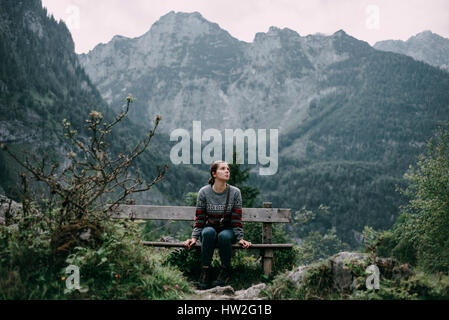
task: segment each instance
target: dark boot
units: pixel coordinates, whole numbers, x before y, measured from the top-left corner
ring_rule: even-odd
[[[210,288],[209,271],[209,266],[204,266],[201,268],[201,272],[200,277],[198,281],[197,286],[199,290],[204,290]]]
[[[217,280],[216,280],[212,283],[212,287],[221,286],[225,286],[229,283],[231,276],[231,271],[229,267],[222,267],[218,276]]]

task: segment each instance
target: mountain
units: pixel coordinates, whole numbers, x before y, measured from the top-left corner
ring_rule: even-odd
[[[139,100],[131,117],[138,122],[148,121],[152,114],[159,113],[166,120],[162,130],[169,132],[178,127],[191,128],[193,120],[198,120],[199,113],[206,127],[219,129],[244,127],[277,128],[283,131],[296,124],[295,117],[291,117],[290,112],[303,112],[308,104],[308,99],[319,91],[317,85],[322,69],[335,62],[345,60],[345,55],[339,55],[332,45],[333,38],[321,37],[316,41],[301,37],[293,30],[271,27],[267,33],[257,33],[253,43],[246,43],[233,38],[216,24],[205,20],[198,12],[193,14],[169,12],[154,24],[149,31],[140,37],[133,39],[117,36],[108,43],[98,45],[91,52],[79,56],[82,65],[109,104],[115,106],[123,93],[132,92]],[[332,36],[338,39],[341,31]],[[370,48],[366,43],[365,50]]]
[[[85,118],[92,109],[105,112],[107,105],[102,99],[97,89],[91,82],[78,61],[71,35],[64,22],[58,22],[43,8],[40,0],[19,1],[2,0],[0,15],[0,141],[7,144],[13,150],[19,152],[27,150],[32,153],[43,154],[55,158],[63,153],[61,134],[62,130],[62,120],[65,118],[78,127],[82,126]],[[4,153],[0,153],[0,166],[1,170],[0,189],[8,193],[14,189],[19,170]]]
[[[395,40],[386,40],[375,43],[374,48],[378,49],[378,50],[394,52],[410,56],[419,61],[422,61],[434,66],[439,67],[444,70],[449,71],[449,39],[440,36],[430,31],[425,31],[411,37],[407,41]]]
[[[112,112],[86,74],[74,51],[74,45],[71,35],[63,21],[58,22],[43,8],[40,0],[15,1],[9,0],[1,0],[0,23],[0,143],[5,143],[14,153],[19,154],[24,151],[58,161],[63,161],[69,147],[62,134],[62,120],[67,119],[80,134],[86,136],[85,121],[92,110],[101,111],[105,119],[112,119]],[[180,179],[179,174],[188,175],[194,169],[186,168],[180,171],[170,170],[167,174],[167,180],[152,188],[151,192],[137,195],[135,199],[140,202],[165,204],[172,203],[183,204],[184,187],[172,182]],[[168,163],[169,146],[165,143],[161,143],[161,136],[156,133],[148,151],[141,155],[137,162],[145,179],[149,182],[156,173],[156,166]],[[145,136],[152,123],[136,124],[126,120],[117,132],[113,133],[111,150],[118,152],[127,149]],[[24,171],[5,152],[0,152],[0,192],[18,200],[17,190],[19,174]],[[195,174],[188,184],[193,188],[201,186],[201,174]],[[128,93],[121,93],[117,101],[119,108],[124,104]]]
[[[242,63],[240,59],[241,43],[214,24],[207,22],[199,13],[189,14],[176,13],[170,12],[154,24],[149,32],[138,38],[132,39],[116,36],[107,44],[98,45],[87,55],[79,55],[80,61],[109,104],[113,106],[124,93],[132,92],[138,99],[131,118],[140,122],[149,121],[154,114],[160,113],[165,121],[161,124],[167,133],[185,119],[196,119],[194,115],[199,112],[203,113],[203,122],[216,120],[215,109],[224,117],[228,110],[221,109],[223,100],[219,95],[236,76]],[[186,101],[191,101],[189,111],[186,115],[181,112]],[[212,105],[204,105],[212,101],[216,102]],[[219,81],[209,81],[213,78]],[[197,91],[200,87],[202,92]]]
[[[334,216],[318,217],[314,228],[324,232],[327,228],[336,227],[338,235],[346,241],[355,244],[365,224],[378,229],[389,228],[396,219],[399,207],[405,200],[395,191],[396,186],[403,187],[405,183],[402,176],[419,153],[423,152],[427,140],[432,137],[437,126],[449,118],[449,94],[445,88],[449,85],[449,74],[406,56],[367,48],[365,44],[345,34],[331,36],[333,46],[338,54],[347,58],[329,65],[320,72],[321,79],[319,92],[324,92],[310,97],[303,117],[295,117],[299,124],[280,138],[280,173],[273,179],[260,178],[253,181],[263,186],[264,196],[278,206],[316,208],[322,203],[329,206]],[[311,35],[312,42],[317,39]]]
[[[403,175],[419,153],[423,152],[426,142],[432,135],[440,122],[449,120],[449,74],[439,69],[400,54],[380,51],[340,30],[329,36],[321,35],[302,36],[290,29],[272,27],[266,32],[257,33],[252,43],[240,41],[214,23],[207,21],[198,13],[180,13],[170,12],[153,25],[147,33],[137,38],[114,37],[109,43],[99,45],[87,54],[79,55],[80,62],[107,102],[113,107],[124,93],[130,92],[139,99],[130,117],[137,123],[148,123],[152,114],[159,113],[165,120],[162,129],[169,145],[168,133],[177,128],[191,129],[193,120],[201,120],[203,130],[208,128],[225,129],[279,129],[279,170],[275,175],[262,177],[254,169],[251,182],[261,190],[259,201],[272,201],[274,207],[289,207],[294,211],[304,207],[315,210],[321,203],[330,206],[332,215],[317,219],[314,227],[322,232],[333,226],[341,238],[355,245],[364,226],[368,224],[378,229],[390,228],[404,199],[395,191],[395,185],[404,186]],[[176,168],[194,167],[187,165]]]

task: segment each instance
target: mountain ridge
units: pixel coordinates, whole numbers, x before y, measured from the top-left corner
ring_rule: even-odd
[[[449,39],[443,37],[429,30],[426,30],[410,37],[407,41],[397,40],[387,40],[376,42],[373,47],[378,50],[395,52],[409,56],[419,61],[425,62],[433,66],[441,68],[441,69],[449,72]]]
[[[272,58],[271,64],[295,65],[295,69],[289,68],[289,75],[293,76],[297,73],[299,78],[304,74],[319,66],[324,67],[330,63],[344,59],[345,52],[340,56],[334,49],[333,39],[348,39],[348,43],[353,43],[354,39],[341,30],[326,38],[328,51],[325,55],[317,57],[316,61],[310,61],[314,56],[306,56],[309,44],[314,41],[308,41],[296,32],[287,28],[282,29],[274,27],[270,27],[267,33],[261,32],[257,33],[252,43],[243,42],[231,36],[224,30],[219,32],[223,37],[219,39],[202,34],[196,38],[197,42],[188,44],[179,40],[175,45],[171,46],[173,36],[171,32],[176,22],[176,17],[186,20],[193,19],[200,19],[203,24],[205,19],[197,13],[189,14],[180,14],[170,13],[165,15],[154,24],[147,33],[137,38],[123,40],[126,44],[122,43],[120,47],[114,41],[114,46],[104,47],[103,52],[94,51],[89,54],[79,55],[80,62],[90,75],[93,82],[97,84],[104,97],[111,105],[114,99],[112,92],[127,91],[133,82],[168,81],[179,89],[183,90],[179,83],[185,76],[199,79],[206,78],[210,80],[216,76],[221,77],[219,85],[213,81],[206,84],[190,79],[192,86],[208,86],[219,92],[215,99],[226,105],[232,101],[234,97],[229,97],[228,90],[235,90],[232,83],[238,86],[238,79],[244,79],[251,78],[254,72],[267,69],[266,60]],[[136,73],[133,80],[122,86],[110,84],[122,76],[113,73],[124,70]],[[161,113],[163,108],[170,110],[169,105],[146,113],[147,107],[139,105],[139,118],[146,114]],[[159,28],[154,27],[161,24],[169,24],[162,30],[170,30],[168,33],[151,33]],[[228,118],[227,124],[243,120],[233,115],[227,117],[223,114],[220,118]],[[161,81],[154,79],[147,79],[144,75],[150,73],[149,68],[153,74],[157,74]],[[279,59],[277,55],[282,53],[283,48],[287,48],[292,53]],[[211,107],[203,106],[207,113],[218,108],[218,106]],[[136,52],[128,56],[122,56],[122,50]],[[281,73],[269,75],[279,77],[280,83],[284,77]],[[172,96],[182,100],[187,99],[173,92]],[[164,131],[169,131],[177,126],[174,122]],[[160,45],[161,38],[166,39],[169,45]],[[208,119],[212,126],[222,127],[218,123]],[[253,83],[264,83],[264,79],[254,79]],[[252,69],[243,70],[243,65],[252,65]],[[141,98],[147,101],[151,99],[148,93]],[[105,57],[113,57],[113,62],[104,63],[111,59]],[[174,99],[172,105],[180,104]],[[188,33],[188,23],[184,32]],[[365,42],[363,46],[370,48]],[[235,114],[231,107],[230,113]],[[158,105],[156,100],[152,105]],[[216,48],[217,42],[221,47]],[[173,115],[173,111],[166,114]],[[119,53],[114,55],[113,50]],[[246,96],[251,100],[251,95]]]

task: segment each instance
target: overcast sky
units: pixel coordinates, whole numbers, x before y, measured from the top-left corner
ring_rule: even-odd
[[[138,37],[148,31],[153,23],[170,11],[192,12],[199,11],[205,19],[218,24],[236,38],[243,41],[252,42],[257,32],[267,32],[270,26],[287,27],[296,31],[302,36],[318,33],[331,34],[341,29],[351,35],[372,45],[377,41],[389,39],[397,39],[406,40],[410,37],[425,30],[429,30],[449,39],[449,0],[275,0],[72,0],[42,0],[43,5],[57,20],[61,19],[65,21],[71,31],[75,44],[76,53],[85,53],[92,49],[99,43],[106,43],[115,35]]]

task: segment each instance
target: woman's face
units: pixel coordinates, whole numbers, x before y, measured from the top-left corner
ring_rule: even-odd
[[[220,163],[214,176],[216,180],[219,180],[228,181],[230,176],[230,172],[229,167],[227,163]]]

